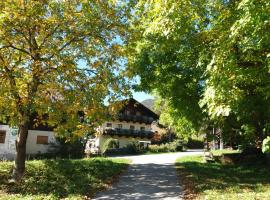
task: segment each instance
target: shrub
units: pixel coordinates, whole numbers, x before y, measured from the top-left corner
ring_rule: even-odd
[[[187,144],[187,148],[192,149],[203,149],[204,147],[204,142],[202,140],[189,138]]]
[[[268,154],[270,154],[270,136],[269,136],[263,140],[262,148],[262,152]]]
[[[101,153],[102,155],[106,153],[109,149],[115,146],[115,147],[119,147],[119,141],[116,139],[110,138],[106,140],[101,147]]]
[[[134,142],[130,144],[129,144],[125,147],[124,148],[124,152],[128,154],[136,154],[141,152],[141,151],[139,147],[139,143],[138,142]]]
[[[169,143],[158,145],[149,145],[148,150],[153,153],[168,152],[173,152],[182,151],[183,149],[183,145],[181,141],[178,140],[176,141]]]
[[[48,158],[46,159],[55,158],[80,158],[84,157],[84,152],[86,140],[85,140],[81,138],[76,138],[70,141],[66,141],[66,138],[56,138],[57,142],[56,144],[52,143],[47,153],[43,154],[38,154],[33,156],[33,158],[39,159],[43,159]]]
[[[258,155],[262,154],[262,150],[254,146],[249,145],[251,146],[245,145],[247,146],[243,146],[242,149],[239,150],[241,150],[243,155]]]
[[[106,155],[119,155],[130,154],[132,155],[142,153],[146,150],[142,149],[139,148],[139,143],[137,142],[133,142],[129,144],[128,143],[125,147],[119,148],[109,149],[106,151]]]

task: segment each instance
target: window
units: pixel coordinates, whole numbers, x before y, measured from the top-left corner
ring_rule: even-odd
[[[122,128],[123,127],[122,124],[118,124],[117,126],[118,128]]]
[[[140,127],[141,132],[142,131],[145,131],[145,127]]]
[[[5,143],[6,131],[4,130],[0,130],[0,143]]]
[[[133,130],[136,128],[132,125],[130,125],[130,129]]]
[[[37,136],[37,144],[43,144],[47,145],[48,143],[48,136]]]
[[[131,114],[129,110],[126,110],[126,115],[130,115]]]
[[[107,122],[106,127],[112,128],[112,123],[108,123]]]
[[[141,113],[137,111],[136,114],[136,116],[141,116]]]

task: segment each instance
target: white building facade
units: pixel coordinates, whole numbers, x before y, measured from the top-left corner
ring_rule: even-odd
[[[51,143],[52,144],[57,144],[56,139],[54,135],[54,132],[49,130],[29,130],[28,135],[26,147],[26,154],[29,155],[33,155],[46,153],[49,151]],[[15,158],[16,152],[16,148],[15,143],[18,130],[12,128],[7,125],[0,125],[0,159],[8,160],[12,160]]]
[[[109,120],[104,123],[98,128],[96,133],[95,138],[89,140],[86,145],[86,153],[91,154],[100,153],[101,149],[103,145],[108,139],[112,138],[117,140],[118,142],[117,148],[121,148],[125,147],[130,144],[135,142],[139,144],[141,148],[146,148],[151,142],[151,138],[153,137],[154,133],[150,125],[156,120],[158,120],[158,115],[153,112],[142,104],[133,99],[129,99],[124,106],[120,111],[118,115],[115,119]]]

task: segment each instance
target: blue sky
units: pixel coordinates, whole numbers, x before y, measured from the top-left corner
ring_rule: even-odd
[[[148,94],[144,92],[133,92],[132,95],[133,93],[133,98],[140,102],[141,102],[147,99],[153,99],[154,97],[149,94]]]

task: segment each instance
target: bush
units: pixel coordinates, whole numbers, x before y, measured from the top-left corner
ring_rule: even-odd
[[[155,153],[168,152],[172,152],[183,151],[183,146],[182,142],[178,140],[178,141],[173,142],[159,145],[149,145],[148,149],[149,151],[150,152]]]
[[[114,149],[109,149],[106,153],[106,155],[112,155],[135,154],[146,153],[147,151],[153,153],[157,153],[172,152],[183,151],[183,143],[180,141],[178,140],[173,142],[159,145],[149,145],[147,149],[140,149],[139,144],[138,142],[134,142],[122,148]]]
[[[85,145],[86,141],[84,139],[78,138],[75,139],[70,141],[66,141],[66,138],[56,138],[57,140],[57,144],[51,144],[48,153],[35,155],[34,158],[41,158],[39,159],[50,158],[83,158],[85,154],[84,155]]]
[[[106,140],[101,147],[101,152],[102,156],[104,154],[111,149],[115,149],[112,147],[119,147],[119,142],[118,140],[113,138],[110,138]]]
[[[204,142],[201,140],[189,138],[187,144],[187,148],[192,149],[203,149],[204,147]]]
[[[269,136],[263,140],[262,148],[262,152],[268,154],[270,154],[270,136]]]
[[[144,149],[140,149],[139,147],[139,143],[137,142],[133,142],[129,144],[128,143],[125,147],[119,148],[109,149],[106,151],[106,155],[119,155],[130,154],[132,155],[142,153],[146,151]]]
[[[125,153],[130,154],[136,154],[141,152],[141,150],[140,150],[138,142],[134,142],[130,144],[129,144],[125,147],[124,148]]]
[[[242,154],[245,155],[258,155],[262,154],[262,150],[254,146],[244,146],[244,148],[242,147],[243,148],[239,150],[242,150]]]

